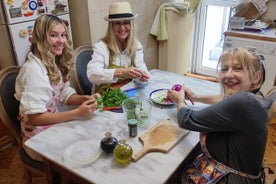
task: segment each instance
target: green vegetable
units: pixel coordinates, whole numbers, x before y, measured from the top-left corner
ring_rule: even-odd
[[[108,91],[104,92],[101,96],[101,98],[97,99],[98,105],[100,107],[108,107],[121,106],[122,101],[128,98],[122,90],[118,88],[119,89],[110,88]]]

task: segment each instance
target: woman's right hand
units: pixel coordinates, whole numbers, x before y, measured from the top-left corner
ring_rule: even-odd
[[[87,100],[83,102],[78,108],[78,112],[80,117],[87,117],[92,115],[92,113],[96,110],[97,106],[97,101],[95,100]]]
[[[141,78],[143,75],[143,71],[142,71],[139,69],[134,67],[130,67],[128,68],[121,68],[122,72],[122,76],[126,78],[136,79],[137,78]]]
[[[197,97],[197,96],[190,88],[183,86],[184,87],[185,95],[185,99],[187,100],[196,101]]]

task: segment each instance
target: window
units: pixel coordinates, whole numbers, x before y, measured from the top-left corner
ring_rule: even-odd
[[[223,47],[223,43],[224,37],[223,33],[228,29],[228,25],[229,19],[232,15],[232,7],[237,6],[240,2],[240,0],[203,0],[197,12],[196,18],[195,33],[199,33],[195,35],[194,44],[194,48],[192,56],[194,62],[192,64],[192,72],[212,76],[216,76],[216,68],[218,59],[222,51]]]

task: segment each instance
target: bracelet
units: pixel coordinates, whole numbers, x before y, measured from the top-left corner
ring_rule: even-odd
[[[187,105],[185,99],[181,99],[177,101],[177,104],[181,102],[182,102],[186,105]]]

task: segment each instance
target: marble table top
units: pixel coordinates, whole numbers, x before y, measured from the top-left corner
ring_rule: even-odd
[[[93,183],[108,184],[115,182],[123,184],[128,183],[148,183],[152,184],[157,183],[165,183],[180,164],[199,141],[199,134],[196,132],[191,132],[181,140],[168,153],[152,152],[147,154],[136,162],[131,162],[124,166],[116,164],[114,158],[103,153],[99,157],[99,158],[91,163],[82,165],[71,165],[65,162],[63,155],[66,148],[76,142],[89,140],[100,146],[100,142],[105,136],[105,131],[111,131],[113,136],[118,139],[123,138],[122,134],[122,130],[128,129],[124,119],[124,114],[107,111],[100,111],[96,110],[90,118],[84,118],[55,125],[37,135],[25,142],[25,145],[41,155],[45,158],[51,160],[74,174],[78,175]],[[150,71],[151,78],[148,84],[141,86],[137,88],[137,95],[141,97],[149,97],[150,92],[157,89],[170,88],[176,83],[183,84],[192,89],[195,93],[202,94],[218,94],[220,91],[219,84],[199,79],[188,77],[181,75],[160,70],[155,69]],[[126,141],[133,149],[134,154],[142,148],[142,144],[138,139],[139,135],[151,127],[155,125],[164,119],[170,119],[171,123],[177,124],[176,105],[166,106],[162,106],[154,104],[152,111],[150,122],[145,127],[138,127],[138,136],[126,138]],[[189,108],[197,109],[204,108],[207,104],[196,103],[193,105],[187,101]],[[137,87],[135,83],[129,83],[122,89]]]

